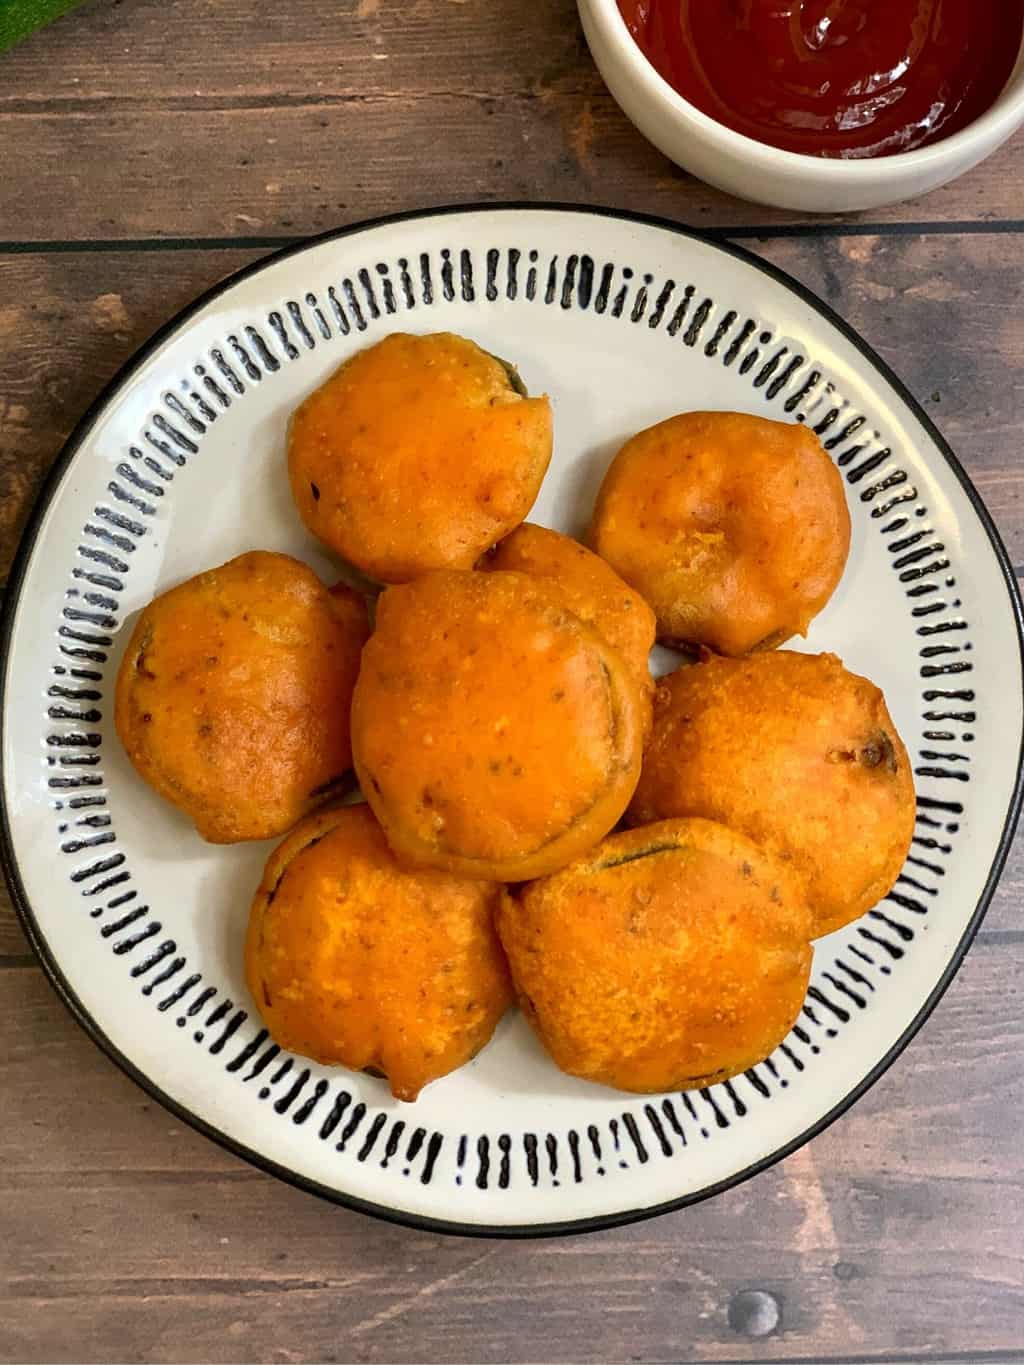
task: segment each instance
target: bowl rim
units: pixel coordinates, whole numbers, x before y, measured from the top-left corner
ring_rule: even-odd
[[[1024,120],[1024,35],[1016,64],[1008,82],[992,104],[981,115],[959,131],[919,149],[882,156],[847,159],[822,157],[781,149],[734,131],[687,100],[660,74],[630,34],[616,0],[576,0],[582,18],[592,20],[629,70],[632,80],[670,116],[675,125],[708,139],[756,164],[761,169],[815,179],[828,186],[873,182],[897,183],[907,175],[955,163],[964,152],[969,156],[981,148],[996,149]],[[1015,76],[1020,78],[1019,88],[1008,95]]]
[[[492,1225],[411,1213],[373,1202],[294,1171],[224,1131],[169,1094],[129,1059],[79,998],[37,920],[21,876],[13,829],[13,816],[0,783],[0,863],[20,925],[50,985],[82,1030],[124,1073],[171,1114],[236,1157],[298,1189],[345,1208],[419,1230],[466,1237],[520,1240],[569,1236],[637,1223],[704,1202],[746,1181],[784,1160],[839,1119],[885,1074],[927,1021],[957,974],[990,905],[1006,863],[1024,804],[1024,743],[1022,739],[1013,788],[985,883],[943,970],[915,1017],[878,1062],[831,1109],[766,1156],[713,1184],[656,1204],[587,1217],[548,1222]],[[752,267],[782,285],[839,332],[904,403],[956,477],[986,536],[1004,582],[1014,620],[1017,651],[1024,668],[1024,605],[1007,549],[975,485],[928,413],[890,366],[846,319],[793,276],[737,244],[659,216],[602,206],[538,201],[477,202],[406,211],[363,220],[283,243],[278,249],[243,266],[217,282],[164,322],[109,380],[80,419],[41,484],[19,542],[0,609],[0,751],[8,721],[9,660],[29,562],[62,479],[111,400],[164,343],[207,306],[244,281],[314,246],[341,241],[373,228],[462,215],[576,214],[648,226],[703,244]]]

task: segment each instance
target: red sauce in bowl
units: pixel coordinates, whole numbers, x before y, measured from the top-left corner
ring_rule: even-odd
[[[659,73],[687,100],[713,119],[751,138],[790,151],[817,156],[849,158],[891,155],[932,143],[966,127],[994,103],[1014,69],[1024,31],[1024,0],[617,0],[632,37]]]

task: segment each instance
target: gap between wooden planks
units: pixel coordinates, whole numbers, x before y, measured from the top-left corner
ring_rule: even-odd
[[[683,218],[701,226],[804,223],[801,215],[740,204],[680,172],[632,128],[603,85],[583,41],[573,0],[550,0],[525,10],[518,0],[350,0],[337,6],[302,0],[275,9],[257,0],[178,0],[171,12],[162,0],[134,0],[129,8],[94,0],[4,55],[0,69],[0,139],[4,148],[4,193],[0,200],[0,239],[309,234],[338,221],[411,208],[437,198],[447,201],[520,198],[600,202]],[[895,206],[873,216],[883,223],[1016,220],[1024,203],[1024,137],[1017,137],[980,168],[919,202]]]
[[[908,234],[903,231],[850,235],[841,230],[809,239],[782,237],[757,241],[756,251],[795,275],[834,306],[887,358],[939,423],[993,512],[1015,564],[1024,566],[1024,469],[1016,455],[1019,412],[1024,393],[1024,234]],[[101,252],[30,252],[0,259],[5,296],[0,301],[0,577],[6,577],[22,523],[43,476],[74,423],[114,372],[157,327],[225,274],[263,256],[263,251],[189,249],[150,254],[115,249]],[[1024,842],[1019,837],[983,933],[1019,933],[1018,908],[1024,882]],[[27,948],[4,891],[0,891],[0,956],[22,958]]]

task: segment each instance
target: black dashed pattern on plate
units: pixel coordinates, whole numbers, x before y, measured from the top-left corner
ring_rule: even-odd
[[[243,1087],[253,1087],[273,1120],[304,1126],[343,1161],[374,1162],[402,1177],[431,1183],[446,1143],[452,1143],[452,1183],[502,1191],[607,1178],[652,1161],[678,1161],[735,1123],[753,1122],[777,1092],[805,1083],[832,1040],[868,1010],[893,973],[913,970],[913,945],[960,832],[978,716],[969,628],[947,549],[892,446],[843,398],[821,368],[761,321],[724,307],[693,283],[664,279],[582,253],[545,257],[528,247],[474,251],[456,246],[367,264],[317,293],[311,290],[226,336],[169,389],[125,452],[80,535],[45,694],[47,784],[72,887],[112,953],[125,960],[127,979]],[[926,742],[913,761],[918,785],[918,833],[907,864],[887,901],[849,929],[837,952],[821,950],[799,1022],[772,1056],[731,1081],[699,1091],[626,1103],[617,1117],[556,1133],[466,1134],[456,1141],[356,1098],[344,1079],[318,1077],[298,1059],[281,1056],[280,1050],[218,986],[204,981],[139,896],[110,818],[100,734],[107,666],[133,558],[173,484],[202,453],[203,438],[220,415],[304,354],[441,301],[485,307],[491,303],[585,311],[665,333],[669,340],[745,377],[755,394],[818,433],[889,553],[893,591],[904,595],[917,640]]]

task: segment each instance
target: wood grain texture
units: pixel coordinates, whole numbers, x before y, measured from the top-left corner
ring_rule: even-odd
[[[1,1145],[5,1210],[18,1255],[3,1270],[7,1301],[0,1341],[2,1360],[107,1360],[115,1348],[134,1360],[299,1360],[776,1359],[1011,1350],[1021,1339],[1021,1155],[1014,1116],[1022,1091],[1019,908],[1024,887],[1024,845],[1019,840],[985,927],[960,978],[919,1040],[868,1098],[803,1154],[710,1205],[620,1232],[533,1246],[460,1243],[372,1224],[273,1183],[180,1126],[121,1076],[77,1029],[24,955],[27,949],[5,897],[0,896],[4,1039],[0,1079],[8,1105]],[[822,294],[880,349],[932,409],[988,498],[1018,559],[1024,539],[1020,470],[1013,444],[1024,328],[1017,300],[1024,238],[837,237],[814,243],[765,239],[756,248]],[[31,493],[74,421],[98,389],[151,331],[201,290],[258,252],[26,254],[5,259],[11,344],[0,350],[0,391],[8,397],[0,432],[4,553]],[[764,1339],[746,1335],[758,1320],[743,1312],[745,1290],[772,1295],[781,1308],[782,1328]]]
[[[124,1077],[77,1028],[34,965],[5,892],[0,888],[0,1022],[1,1362],[126,1361],[836,1361],[1024,1359],[1024,1150],[1018,1137],[1024,1092],[1023,838],[1018,839],[983,930],[948,995],[903,1058],[849,1114],[789,1161],[708,1204],[628,1229],[547,1243],[464,1242],[387,1226],[318,1202],[262,1175],[182,1126]],[[0,587],[31,501],[75,421],[141,342],[200,291],[260,255],[263,239],[286,240],[378,214],[447,202],[528,198],[607,203],[737,233],[836,307],[902,375],[959,452],[1024,573],[1024,466],[1018,454],[1024,368],[1024,136],[951,187],[845,225],[742,204],[691,180],[650,147],[618,111],[589,60],[571,0],[525,7],[512,0],[176,0],[92,0],[0,58]]]
[[[849,321],[885,357],[935,419],[976,482],[1001,529],[1015,564],[1024,566],[1024,466],[1018,457],[1018,424],[1024,393],[1024,234],[935,236],[918,234],[849,236],[839,233],[811,240],[765,237],[744,244],[804,282]],[[17,533],[45,470],[96,393],[149,335],[201,291],[264,252],[233,250],[191,250],[34,253],[0,256],[5,295],[0,300],[0,583],[7,574]]]
[[[1023,945],[987,945],[972,955],[941,1009],[895,1067],[853,1111],[786,1163],[705,1205],[633,1227],[571,1240],[515,1244],[450,1239],[381,1225],[324,1204],[258,1174],[177,1123],[117,1072],[75,1028],[35,972],[7,973],[0,1008],[6,1122],[0,1132],[0,1175],[6,1231],[0,1251],[0,1353],[6,1361],[415,1361],[766,1360],[937,1354],[1018,1348],[1024,1314],[1024,1241],[1021,1217],[1024,1152],[1007,1117],[1024,1103]],[[752,1338],[740,1295],[754,1291],[778,1305],[782,1321],[771,1337]]]
[[[224,276],[266,252],[233,250],[229,252],[93,255],[0,255],[0,456],[0,584],[6,579],[21,528],[44,477],[71,431],[104,386],[161,324]]]
[[[35,960],[13,908],[9,891],[1,876],[0,879],[0,970],[10,967],[34,966]]]
[[[798,216],[738,202],[691,179],[655,151],[625,119],[604,87],[585,46],[572,0],[550,0],[526,9],[516,0],[295,0],[283,7],[252,0],[224,2],[140,0],[124,5],[94,0],[0,58],[0,138],[4,147],[4,192],[0,199],[0,239],[38,239],[307,234],[343,222],[434,203],[503,198],[537,198],[604,203],[672,216],[702,226],[793,222]],[[982,222],[1019,217],[1024,199],[1024,139],[1018,138],[984,167],[930,197],[869,215],[874,222]]]
[[[1017,428],[1024,399],[1024,235],[962,236],[838,236],[809,241],[766,237],[748,245],[804,282],[848,319],[899,373],[937,421],[986,499],[1016,564],[1024,567],[1024,465],[1019,458]],[[45,474],[74,425],[94,397],[148,336],[199,292],[264,253],[233,249],[146,252],[32,253],[0,258],[8,303],[0,303],[0,583],[7,576],[20,528]],[[988,934],[1020,931],[1019,907],[1024,889],[1024,842],[1019,841],[984,928]],[[27,949],[4,892],[0,889],[0,954],[23,954]]]

